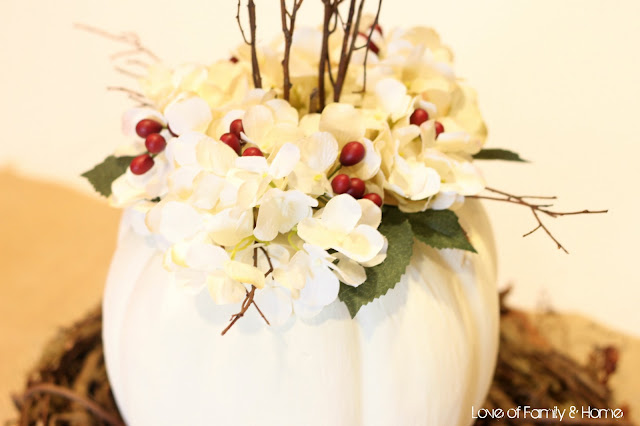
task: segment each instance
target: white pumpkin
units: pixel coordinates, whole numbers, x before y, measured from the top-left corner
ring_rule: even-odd
[[[267,327],[253,308],[223,338],[220,334],[237,307],[214,305],[206,291],[194,297],[173,286],[169,275],[162,267],[162,255],[123,222],[120,238],[108,278],[103,305],[105,355],[113,391],[125,420],[130,426],[279,425],[311,426],[470,425],[472,406],[481,407],[492,379],[498,344],[498,305],[495,278],[495,249],[490,225],[480,204],[471,200],[457,213],[479,255],[455,250],[435,250],[416,242],[411,264],[400,283],[385,296],[363,307],[354,320],[350,318],[345,305],[337,300],[311,321],[294,317],[283,327]]]

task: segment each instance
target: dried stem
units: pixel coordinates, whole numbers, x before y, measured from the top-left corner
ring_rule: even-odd
[[[79,23],[74,23],[75,28],[95,34],[107,39],[125,44],[132,47],[132,49],[114,54],[111,59],[115,59],[117,57],[131,55],[141,53],[146,55],[156,62],[161,62],[158,56],[149,49],[143,45],[137,34],[131,32],[127,32],[119,34],[114,34],[90,25]]]
[[[124,426],[120,419],[105,410],[93,401],[87,398],[82,395],[71,390],[51,383],[41,383],[29,387],[19,398],[23,404],[37,394],[42,393],[46,393],[62,397],[68,399],[77,403],[92,413],[97,417],[106,423],[113,426]]]
[[[537,226],[522,236],[525,237],[532,234],[541,228],[547,235],[557,246],[557,248],[562,250],[568,254],[567,250],[543,223],[540,217],[540,213],[544,214],[553,218],[564,216],[587,214],[598,214],[607,213],[609,210],[601,210],[595,211],[589,210],[571,211],[567,212],[548,210],[553,204],[536,204],[530,203],[527,199],[555,200],[556,196],[518,196],[499,190],[492,188],[486,188],[487,191],[500,195],[502,197],[492,196],[483,196],[481,195],[469,196],[469,198],[474,198],[505,202],[524,206],[530,209],[537,222]]]
[[[285,41],[284,55],[282,63],[283,68],[284,82],[283,87],[285,100],[289,102],[290,96],[290,91],[291,87],[289,61],[290,63],[290,54],[297,13],[303,2],[303,0],[294,0],[293,6],[291,12],[288,11],[286,4],[286,0],[281,0],[281,9],[282,29]]]
[[[379,20],[380,12],[381,12],[382,0],[379,0],[377,12],[374,21],[369,30],[369,33],[367,38],[365,55],[363,62],[363,87],[360,93],[366,93],[367,77],[367,66],[371,43],[373,34],[378,24]]]
[[[252,73],[255,88],[262,88],[262,81],[259,66],[257,51],[256,31],[257,27],[256,18],[256,13],[254,0],[249,0],[247,5],[250,29],[250,39],[247,39],[240,17],[241,4],[242,0],[238,0],[236,19],[244,41],[251,49]]]
[[[355,33],[352,35],[352,30],[357,0],[350,0],[350,4],[346,22],[341,19],[343,23],[343,40],[337,76],[334,86],[334,101],[339,102],[340,94],[344,83],[351,55],[353,51],[353,42],[358,30],[356,23]],[[361,15],[363,6],[365,0],[360,0],[359,15]],[[349,43],[350,39],[352,42],[350,47]]]
[[[339,102],[347,75],[353,53],[356,49],[356,42],[359,31],[360,24],[363,12],[365,0],[361,0],[359,4],[358,9],[353,27],[353,30],[347,33],[345,25],[345,32],[344,37],[350,41],[346,50],[341,56],[337,79],[334,91],[334,101]],[[344,49],[346,42],[342,44]],[[346,25],[349,25],[348,20]]]
[[[250,290],[246,292],[246,296],[241,306],[241,310],[236,314],[232,315],[228,326],[222,331],[221,335],[224,336],[235,324],[239,319],[243,317],[252,304],[255,307],[268,326],[270,323],[254,300],[256,287],[252,285]],[[265,273],[265,277],[271,274],[274,270],[271,259],[267,251],[264,247],[254,247],[253,254],[253,259],[254,267],[257,267],[258,261],[257,256],[258,250],[262,251],[266,258],[270,268]]]
[[[329,45],[330,27],[331,19],[337,11],[337,3],[333,2],[330,0],[323,0],[324,10],[321,51],[318,72],[318,82],[317,101],[318,111],[322,111],[326,105],[325,77],[326,69],[332,65],[329,62]],[[312,102],[313,105],[316,102]]]

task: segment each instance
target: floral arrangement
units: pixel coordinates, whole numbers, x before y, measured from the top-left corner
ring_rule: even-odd
[[[540,213],[553,216],[583,212],[553,212],[546,205],[529,203],[528,199],[493,190],[495,196],[479,195],[488,188],[474,160],[487,159],[523,161],[516,153],[499,149],[483,149],[487,134],[474,91],[455,75],[452,66],[453,54],[428,27],[385,32],[379,24],[380,2],[375,16],[364,15],[361,1],[343,2],[350,8],[340,11],[341,0],[323,0],[325,12],[321,28],[294,28],[301,0],[288,7],[281,1],[283,33],[269,44],[257,45],[255,3],[247,1],[249,32],[243,28],[240,2],[238,6],[238,22],[245,42],[228,58],[207,66],[185,65],[171,70],[156,61],[140,76],[141,92],[121,88],[139,105],[123,114],[123,131],[129,140],[102,163],[84,174],[101,194],[108,197],[113,206],[126,208],[135,230],[164,252],[164,267],[171,272],[177,285],[193,293],[207,290],[216,304],[241,304],[223,334],[253,305],[269,324],[282,324],[293,314],[309,318],[338,299],[345,303],[353,317],[367,303],[386,294],[400,279],[410,261],[414,239],[435,248],[474,251],[454,212],[468,197],[497,199],[526,206],[534,213],[540,228],[556,241],[540,220]],[[155,61],[156,57],[136,40],[124,36],[120,39],[134,46],[133,53]]]

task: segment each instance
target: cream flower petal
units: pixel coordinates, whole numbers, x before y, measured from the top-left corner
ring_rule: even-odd
[[[243,118],[243,124],[244,132],[249,139],[255,143],[261,140],[269,131],[275,123],[274,117],[272,111],[264,105],[256,105],[247,110]]]
[[[482,147],[482,140],[473,137],[467,133],[462,131],[454,132],[448,132],[446,131],[438,136],[436,143],[436,147],[443,152],[462,152],[470,154],[476,154]]]
[[[201,215],[192,207],[185,203],[173,201],[168,201],[162,208],[159,232],[162,235],[169,241],[176,242],[192,236],[201,229],[203,222]]]
[[[182,268],[174,273],[174,283],[188,294],[194,295],[200,293],[207,283],[207,274],[205,271]]]
[[[379,81],[376,85],[374,90],[377,98],[378,104],[384,111],[390,115],[394,122],[409,112],[412,106],[412,101],[411,97],[407,95],[407,88],[403,83],[393,78],[386,78]]]
[[[225,250],[218,246],[201,242],[190,244],[187,250],[185,260],[188,267],[195,269],[206,271],[211,271],[223,268],[227,260],[229,260],[229,255]]]
[[[230,260],[226,262],[224,269],[229,277],[241,283],[252,285],[259,289],[265,288],[265,276],[259,269],[251,265],[238,261]]]
[[[340,147],[351,141],[358,140],[362,140],[365,135],[365,128],[364,121],[360,112],[355,109],[351,104],[334,103],[326,106],[321,115],[319,126],[319,130],[323,132],[329,132],[335,137]]]
[[[299,190],[311,196],[319,196],[331,191],[331,186],[326,174],[314,170],[307,165],[299,161],[293,173],[289,175],[288,182],[289,187]]]
[[[209,210],[214,208],[218,202],[221,194],[227,183],[223,178],[209,173],[204,172],[199,174],[194,181],[193,192],[191,196],[190,201],[195,207],[206,210]]]
[[[341,281],[346,284],[351,286],[356,287],[365,282],[367,277],[364,267],[341,253],[338,253],[334,256],[338,259],[338,263],[332,268]]]
[[[326,172],[335,162],[338,156],[338,144],[335,138],[332,134],[325,132],[317,132],[299,142],[301,156],[301,160],[312,169],[319,172]]]
[[[345,238],[346,233],[338,230],[328,228],[322,223],[319,220],[311,218],[304,218],[297,226],[298,236],[308,243],[320,247],[325,250],[330,248]]]
[[[305,276],[302,270],[294,268],[278,268],[273,271],[273,276],[276,281],[284,287],[293,290],[299,290],[303,288],[305,284]]]
[[[206,284],[211,297],[216,304],[226,304],[239,303],[244,300],[246,292],[246,288],[240,283],[231,279],[222,271],[215,271],[208,275]]]
[[[297,127],[299,118],[298,111],[290,105],[287,101],[280,99],[274,99],[269,101],[265,102],[265,106],[267,106],[272,112],[276,122],[289,124]]]
[[[245,211],[235,208],[229,208],[207,218],[205,226],[210,236],[216,244],[223,246],[233,246],[237,244],[243,239],[251,235],[253,231],[253,211]]]
[[[302,130],[305,136],[308,136],[319,131],[319,127],[321,115],[317,113],[308,114],[303,116],[300,120],[298,128]]]
[[[358,225],[340,244],[334,247],[339,252],[358,262],[366,262],[371,260],[381,251],[384,245],[384,237],[375,229],[367,225]]]
[[[323,265],[310,268],[310,273],[307,277],[305,285],[300,291],[300,296],[295,305],[301,304],[313,307],[323,307],[335,301],[338,295],[339,287],[339,280],[326,265]],[[295,312],[298,313],[297,307]]]
[[[289,175],[293,170],[300,159],[300,149],[295,145],[291,143],[285,143],[280,149],[271,163],[268,173],[276,179],[280,179]]]
[[[266,158],[259,156],[244,156],[242,157],[237,157],[235,160],[235,167],[240,169],[259,174],[266,173],[269,169],[268,163]]]
[[[173,171],[168,177],[168,184],[171,192],[177,195],[178,197],[183,198],[189,197],[193,189],[194,180],[200,172],[200,168],[189,166],[185,167],[181,167]]]
[[[144,198],[145,192],[144,187],[132,185],[129,181],[125,173],[112,182],[111,188],[112,190],[112,194],[109,200],[111,206],[116,207],[126,207],[138,200]]]
[[[387,238],[383,236],[384,240],[384,244],[382,248],[379,253],[370,260],[365,262],[361,262],[360,264],[364,267],[372,267],[377,265],[381,263],[386,259],[387,255],[388,246],[388,242]]]
[[[211,138],[206,137],[199,140],[195,148],[197,162],[200,166],[210,171],[219,176],[225,176],[232,167],[234,167],[235,161],[238,157],[235,151],[228,146]]]
[[[317,200],[310,197],[299,191],[293,190],[285,192],[278,189],[273,188],[267,191],[261,202],[254,234],[259,240],[266,241],[271,241],[280,233],[285,233],[291,230],[301,220],[312,215],[312,206],[317,206]]]
[[[457,194],[455,190],[445,191],[446,184],[441,186],[441,191],[432,198],[429,203],[429,208],[436,210],[442,210],[450,208],[456,200]]]
[[[293,309],[291,297],[285,289],[274,286],[268,286],[263,289],[255,293],[254,300],[268,320],[270,324],[275,326],[285,324],[291,316]]]
[[[354,229],[362,215],[361,207],[357,200],[347,194],[341,194],[332,198],[326,205],[323,211],[321,220],[322,224],[328,228],[347,233]]]
[[[170,127],[174,134],[181,135],[189,131],[205,132],[207,129],[212,119],[211,109],[206,101],[198,97],[190,97],[185,99],[179,99],[168,105],[165,109],[165,116]]]
[[[180,136],[169,143],[174,160],[179,166],[197,165],[198,162],[196,152],[197,154],[197,147],[200,141],[209,139],[207,136],[201,133],[189,131]]]
[[[358,224],[362,224],[370,226],[377,229],[381,222],[382,216],[382,212],[381,208],[371,201],[367,199],[361,199],[357,201],[362,211],[362,214]]]

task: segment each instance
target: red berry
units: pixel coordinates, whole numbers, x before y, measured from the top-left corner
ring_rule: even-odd
[[[373,193],[369,193],[367,194],[366,194],[361,198],[366,199],[367,199],[373,202],[380,207],[382,206],[382,199],[379,194]]]
[[[368,47],[369,45],[369,50],[370,50],[377,55],[379,54],[379,47],[372,41],[370,41]],[[360,32],[359,35],[365,38],[365,41],[368,40],[369,36],[370,35]]]
[[[347,191],[348,194],[357,199],[361,199],[365,192],[365,185],[364,181],[358,178],[351,178],[350,183],[350,187]]]
[[[145,138],[153,133],[159,133],[163,128],[162,124],[154,120],[150,119],[143,119],[137,123],[136,128],[136,132],[140,137]]]
[[[161,135],[157,133],[153,133],[146,137],[145,145],[149,153],[156,154],[160,153],[164,150],[166,146],[166,142],[165,138]]]
[[[141,154],[133,159],[131,162],[130,167],[131,172],[136,175],[141,175],[147,172],[153,167],[154,163],[154,159],[148,154]]]
[[[444,131],[444,127],[440,122],[436,121],[435,124],[436,139],[441,133],[445,132]]]
[[[247,147],[242,154],[242,156],[259,156],[263,157],[264,156],[262,152],[259,148],[255,147]]]
[[[346,144],[343,148],[340,157],[340,163],[345,166],[352,166],[360,162],[364,158],[365,154],[365,148],[363,144],[357,141],[353,141]]]
[[[349,190],[351,185],[350,178],[345,174],[338,174],[333,180],[331,184],[333,190],[335,194],[341,194],[345,193]]]
[[[230,127],[230,132],[239,138],[241,137],[241,133],[244,132],[242,120],[240,119],[236,119],[231,122]]]
[[[224,133],[220,138],[221,141],[233,149],[239,156],[241,152],[241,146],[240,141],[237,136],[231,133]]]
[[[414,111],[410,117],[410,124],[419,126],[423,123],[429,120],[429,115],[427,111],[423,109],[419,108]]]
[[[231,57],[230,57],[229,61],[234,64],[238,63],[239,61],[239,59],[237,57],[233,56]]]

